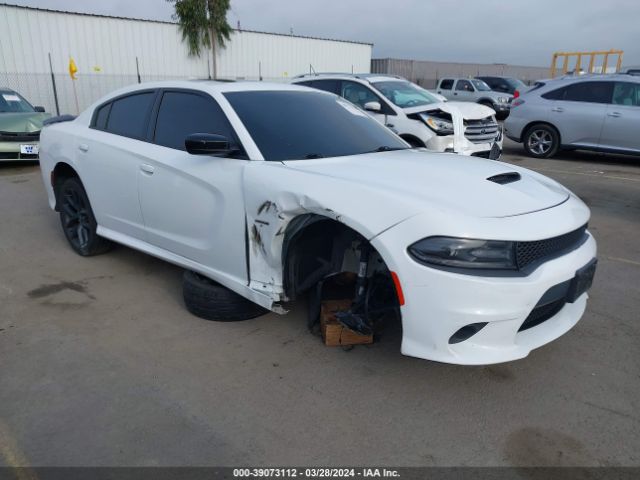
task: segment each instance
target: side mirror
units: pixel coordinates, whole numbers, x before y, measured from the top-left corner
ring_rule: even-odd
[[[185,140],[185,146],[188,153],[195,155],[214,155],[229,154],[237,149],[232,148],[228,138],[222,135],[202,133],[195,133],[187,136]]]
[[[35,112],[44,113],[45,113],[45,108],[42,106],[34,106],[34,108]]]
[[[364,109],[367,111],[375,112],[379,112],[383,109],[382,108],[380,103],[376,101],[372,101],[364,104]]]

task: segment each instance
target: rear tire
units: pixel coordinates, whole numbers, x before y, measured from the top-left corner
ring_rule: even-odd
[[[543,124],[538,124],[532,126],[528,129],[523,137],[523,143],[525,150],[529,156],[536,158],[550,158],[558,152],[560,145],[560,138],[557,130],[549,125]]]
[[[187,310],[195,316],[208,320],[226,322],[248,320],[265,314],[269,311],[208,278],[191,271],[185,271],[183,277],[183,297]]]
[[[81,256],[91,256],[101,254],[111,249],[113,243],[97,234],[97,223],[85,190],[80,180],[76,176],[64,180],[57,193],[60,215],[60,219],[64,234],[72,249]]]

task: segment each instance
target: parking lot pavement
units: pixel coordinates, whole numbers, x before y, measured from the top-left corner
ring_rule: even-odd
[[[563,154],[557,159],[540,161],[524,158],[518,145],[507,143],[504,161],[535,169],[564,183],[589,204],[593,213],[590,228],[598,240],[600,261],[586,316],[571,332],[520,361],[487,367],[461,367],[408,358],[399,353],[400,332],[392,327],[377,345],[346,350],[324,347],[319,339],[307,332],[302,303],[286,316],[269,315],[239,323],[205,322],[186,313],[181,300],[181,270],[171,265],[121,246],[101,257],[81,258],[68,249],[55,214],[48,209],[38,167],[0,164],[0,464],[61,465],[326,465],[640,465],[640,241],[640,159],[576,152]]]

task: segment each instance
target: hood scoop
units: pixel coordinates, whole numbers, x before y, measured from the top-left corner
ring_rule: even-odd
[[[517,172],[506,172],[508,173],[503,173],[491,176],[487,178],[487,180],[501,185],[509,184],[521,180],[521,175]]]

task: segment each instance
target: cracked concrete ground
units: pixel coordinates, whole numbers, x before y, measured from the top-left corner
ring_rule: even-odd
[[[191,316],[182,306],[180,269],[122,246],[103,256],[82,259],[67,247],[56,215],[48,209],[37,165],[0,164],[0,465],[70,466],[87,465],[374,465],[640,465],[640,159],[578,152],[564,153],[554,160],[539,161],[525,158],[520,146],[507,142],[504,160],[539,171],[564,183],[588,203],[593,213],[590,227],[599,242],[599,268],[586,315],[571,332],[520,361],[488,367],[460,367],[404,357],[399,352],[400,331],[391,328],[378,344],[346,351],[326,347],[307,331],[302,303],[286,316],[269,315],[241,323],[211,323]]]

